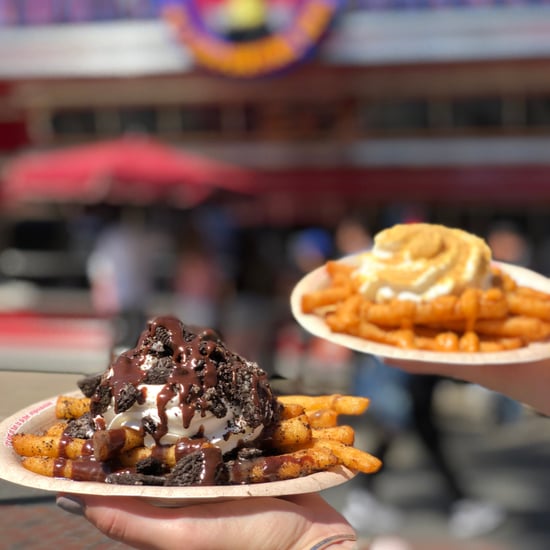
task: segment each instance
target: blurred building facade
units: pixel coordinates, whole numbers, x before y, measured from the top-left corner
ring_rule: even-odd
[[[314,51],[306,59],[284,70],[254,78],[232,78],[200,65],[191,48],[176,38],[162,13],[162,1],[26,2],[0,1],[0,147],[4,157],[22,149],[52,147],[115,136],[125,132],[141,131],[221,159],[252,167],[258,170],[258,182],[274,209],[273,196],[292,192],[301,198],[297,215],[317,214],[324,195],[326,208],[332,208],[334,191],[353,202],[369,204],[401,198],[442,202],[524,204],[534,207],[550,197],[548,148],[550,137],[550,5],[541,1],[492,2],[358,1],[340,7]],[[315,207],[306,199],[313,191],[318,199]],[[279,208],[288,214],[289,205],[283,202]]]
[[[311,23],[312,47],[289,61],[289,66],[264,74],[242,76],[203,65],[194,48],[177,37],[163,10],[167,5],[192,6],[200,15],[227,3],[215,0],[183,1],[0,0],[0,164],[24,151],[49,149],[114,137],[129,132],[146,133],[186,149],[253,169],[258,191],[255,202],[231,200],[231,214],[242,227],[271,226],[288,229],[317,225],[333,228],[349,213],[359,211],[373,233],[387,223],[400,203],[421,203],[424,219],[459,226],[484,234],[496,218],[513,218],[532,240],[547,244],[550,229],[547,217],[550,189],[550,4],[542,0],[491,1],[457,0],[358,0],[345,3],[311,2],[327,16],[316,28]],[[266,3],[299,15],[307,2],[275,0]],[[9,232],[4,230],[2,246],[9,246]]]

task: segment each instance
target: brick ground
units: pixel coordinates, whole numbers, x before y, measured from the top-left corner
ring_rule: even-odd
[[[67,550],[109,550],[128,549],[126,545],[117,543],[102,535],[82,518],[64,512],[56,507],[53,500],[44,500],[39,503],[11,504],[0,504],[0,549],[5,550],[49,550],[56,548]]]

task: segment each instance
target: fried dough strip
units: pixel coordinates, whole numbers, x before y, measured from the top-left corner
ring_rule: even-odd
[[[307,415],[312,411],[322,409],[330,409],[340,414],[349,415],[359,415],[364,413],[368,407],[369,403],[369,399],[364,397],[336,394],[330,395],[313,396],[303,395],[287,395],[279,396],[278,400],[285,405],[288,403],[300,403],[305,409]]]
[[[65,422],[59,422],[54,424],[49,428],[48,428],[44,435],[53,436],[61,436],[67,427],[67,423]]]
[[[125,427],[107,430],[99,430],[94,433],[92,439],[94,456],[97,461],[106,461],[121,453],[143,445],[144,439],[143,433],[137,430]]]
[[[382,465],[381,460],[371,454],[351,446],[346,445],[338,441],[327,439],[314,439],[313,444],[313,448],[318,449],[322,448],[329,450],[338,458],[338,462],[351,469],[365,473],[373,473],[379,470]]]
[[[467,332],[461,336],[458,332],[447,330],[440,332],[434,331],[429,335],[415,327],[415,330],[409,329],[385,330],[371,323],[361,322],[357,336],[377,342],[407,349],[416,349],[445,352],[470,351],[490,352],[515,349],[525,345],[522,337],[510,335],[480,335]],[[476,323],[486,323],[489,327],[490,320],[483,321],[481,320]],[[497,322],[495,319],[495,327]]]
[[[91,399],[85,397],[59,396],[56,403],[56,408],[55,410],[56,418],[69,420],[78,418],[89,412]]]
[[[414,334],[411,330],[395,331],[388,331],[372,323],[363,320],[358,327],[356,335],[362,338],[376,342],[386,344],[393,345],[405,348],[414,348]],[[327,316],[327,323],[329,323],[329,319]]]
[[[54,435],[44,435],[26,434],[18,433],[13,436],[12,441],[12,445],[15,452],[21,456],[30,457],[36,457],[38,456],[56,458],[61,457],[76,459],[87,453],[85,448],[90,440],[75,438],[65,438],[62,434]]]
[[[37,474],[49,477],[56,477],[65,478],[77,481],[105,481],[106,475],[103,463],[98,463],[90,458],[86,458],[75,460],[64,458],[58,458],[37,456],[23,458],[22,462],[22,466],[26,469]]]
[[[315,439],[327,439],[341,442],[346,445],[353,445],[355,438],[355,434],[354,430],[351,426],[343,425],[338,426],[321,428],[316,428],[312,430],[312,437]]]
[[[346,282],[350,281],[352,273],[355,269],[355,266],[339,261],[333,260],[328,260],[325,266],[327,273],[332,281],[333,281],[337,284],[342,282]]]
[[[375,458],[363,452],[353,453],[342,449],[352,449],[355,433],[352,427],[336,425],[340,414],[361,414],[367,409],[369,402],[367,398],[337,394],[316,396],[292,395],[278,398],[282,406],[283,416],[273,432],[268,453],[277,453],[250,458],[243,457],[227,463],[234,483],[256,483],[296,478],[329,469],[339,464],[367,472],[377,470]],[[84,481],[104,481],[114,463],[119,467],[132,467],[142,460],[153,458],[163,463],[165,468],[171,469],[187,451],[192,452],[182,441],[174,445],[145,447],[142,432],[127,427],[96,431],[91,439],[75,439],[64,434],[68,422],[56,422],[44,435],[16,434],[13,438],[13,450],[21,456],[23,465],[26,469],[42,475]],[[64,416],[72,417],[78,407],[84,415],[90,408],[85,399],[62,396],[58,400]]]
[[[123,466],[127,467],[134,466],[141,461],[153,457],[169,468],[173,468],[181,457],[186,455],[185,451],[182,453],[178,448],[178,443],[171,445],[156,445],[151,447],[139,446],[123,452],[117,458]],[[215,447],[212,443],[206,441],[199,444],[194,450],[201,448]],[[193,453],[193,450],[188,451]]]
[[[534,317],[546,321],[550,321],[550,298],[546,295],[541,296],[539,292],[521,287],[516,292],[507,294],[507,301],[510,312],[515,315]]]
[[[513,338],[499,337],[501,338],[489,339],[491,338],[480,340],[480,352],[493,352],[507,350],[511,350],[520,348],[524,346],[524,341],[520,338]]]
[[[458,333],[449,331],[447,332],[436,332],[431,336],[415,336],[415,348],[423,350],[445,352],[492,352],[516,349],[524,346],[524,341],[519,337],[492,337],[488,335],[481,336],[474,332],[468,332],[461,335]]]
[[[306,414],[311,427],[314,428],[326,428],[336,426],[337,424],[339,413],[331,409],[318,409],[310,411],[306,411]]]
[[[476,289],[468,289],[460,296],[446,295],[434,299],[429,302],[416,303],[411,301],[401,300],[392,300],[387,303],[373,303],[364,309],[364,319],[369,322],[385,328],[408,328],[414,325],[427,325],[438,323],[463,321],[463,328],[469,329],[465,324],[468,320],[504,318],[508,312],[508,304],[502,292],[497,289],[490,289],[484,292]]]
[[[352,291],[351,286],[347,285],[330,287],[303,295],[301,306],[304,313],[312,313],[315,311],[328,306],[332,306],[350,296]]]
[[[230,480],[234,483],[257,483],[293,479],[311,474],[315,472],[327,470],[337,465],[338,460],[335,454],[327,447],[305,449],[273,456],[263,456],[248,460],[241,461],[237,460],[230,464],[229,469]]]
[[[330,261],[325,264],[326,272],[330,281],[328,287],[303,295],[303,313],[313,313],[322,317],[332,332],[347,334],[380,343],[401,348],[457,352],[503,351],[525,346],[537,341],[548,341],[550,337],[549,327],[532,320],[537,319],[550,324],[550,293],[518,285],[512,277],[497,267],[493,267],[492,287],[488,289],[468,288],[458,296],[450,295],[441,296],[426,302],[416,302],[395,299],[385,303],[376,303],[365,298],[360,292],[360,279],[354,278],[354,267],[341,261]],[[424,327],[433,327],[441,325],[440,334],[428,334]],[[530,318],[529,324],[520,318]]]
[[[159,460],[170,468],[174,467],[177,461],[176,458],[176,449],[175,445],[168,445],[170,446],[137,447],[125,452],[121,453],[118,458],[123,466],[135,466],[139,461],[147,459],[153,456]]]
[[[281,420],[285,420],[296,417],[300,415],[305,413],[305,410],[303,406],[297,403],[287,403],[283,404],[282,403],[281,416]]]
[[[502,321],[494,320],[483,320],[476,324],[476,329],[480,334],[497,337],[519,337],[526,343],[543,340],[547,339],[550,335],[550,323],[536,318],[523,316],[513,316]]]
[[[520,338],[526,343],[542,340],[546,339],[550,337],[550,322],[545,322],[538,318],[519,315],[500,319],[486,319],[478,320],[474,326],[474,332],[482,337],[484,336],[508,338]],[[429,327],[439,331],[447,330],[460,331],[460,323],[446,322],[442,322]]]
[[[300,445],[309,442],[312,436],[312,432],[307,415],[302,414],[296,417],[280,421],[275,428],[270,439],[270,446],[279,449],[285,449],[289,447]]]

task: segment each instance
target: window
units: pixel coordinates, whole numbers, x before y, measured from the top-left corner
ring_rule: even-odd
[[[96,124],[94,111],[90,109],[84,109],[82,110],[74,110],[60,111],[53,114],[52,119],[52,127],[55,134],[60,135],[96,134]]]
[[[500,98],[475,98],[471,99],[461,99],[453,101],[452,107],[453,121],[453,125],[457,128],[485,128],[498,127],[502,126],[502,102]]]
[[[361,118],[363,129],[368,132],[373,130],[382,131],[392,131],[405,130],[424,129],[428,128],[428,101],[412,99],[414,100],[381,101],[367,104],[363,109],[361,114]]]
[[[155,109],[151,108],[124,108],[120,110],[120,123],[122,132],[156,133],[157,128],[157,113]]]
[[[534,97],[526,99],[526,123],[528,127],[539,126],[550,126],[550,97]]]
[[[211,106],[185,106],[181,108],[181,124],[183,133],[217,132],[221,131],[222,125],[222,117],[221,108],[213,105]]]

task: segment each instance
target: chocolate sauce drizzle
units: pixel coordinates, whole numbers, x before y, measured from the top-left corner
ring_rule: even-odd
[[[188,428],[197,410],[203,415],[209,411],[219,418],[227,414],[227,402],[242,416],[246,424],[253,428],[273,424],[278,413],[278,404],[269,386],[266,373],[256,365],[229,351],[213,330],[194,332],[175,317],[161,316],[150,320],[134,348],[122,353],[112,363],[109,370],[103,377],[92,399],[91,409],[96,419],[96,427],[102,430],[101,416],[113,399],[116,412],[120,412],[120,403],[141,385],[151,384],[149,371],[162,360],[165,374],[161,382],[162,388],[157,397],[157,406],[160,423],[152,429],[145,419],[142,428],[151,434],[157,445],[167,432],[168,422],[165,410],[168,403],[176,397],[181,412],[183,428]],[[134,395],[138,403],[144,403],[146,388],[142,388]],[[229,426],[230,431],[239,432],[238,426]],[[152,366],[145,363],[153,358]]]

